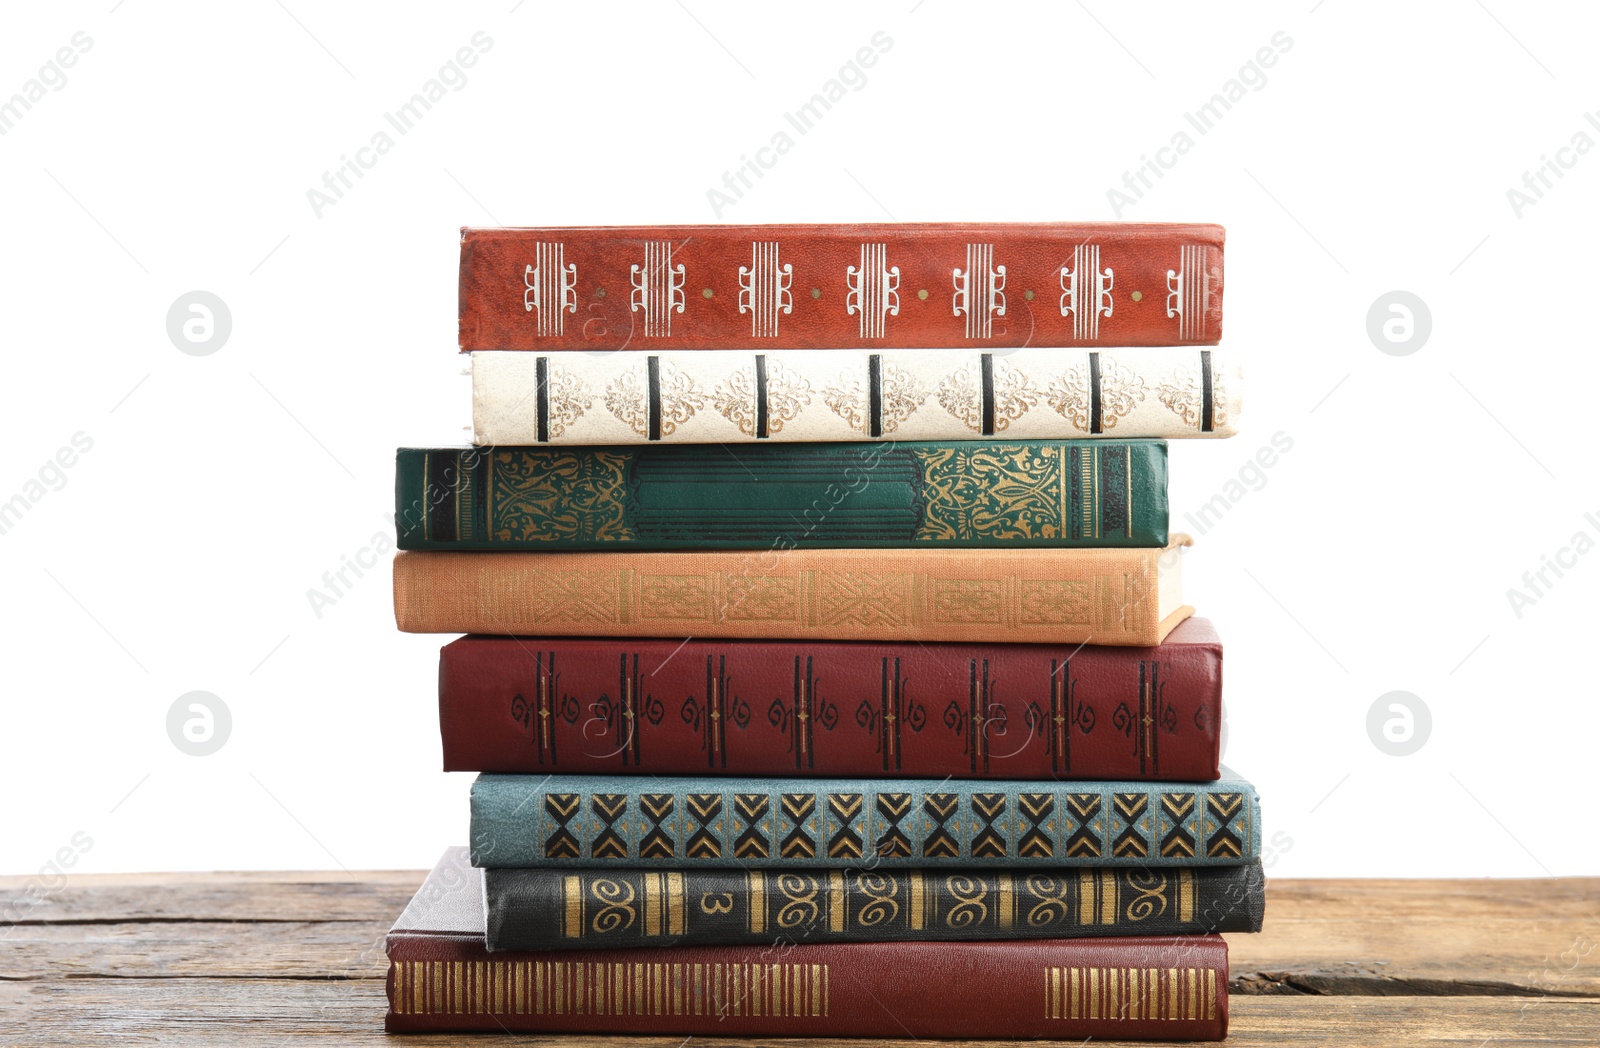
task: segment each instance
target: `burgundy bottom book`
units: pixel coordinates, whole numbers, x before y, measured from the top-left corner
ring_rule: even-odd
[[[832,1037],[1222,1040],[1227,1028],[1227,947],[1218,935],[997,942],[924,942],[672,947],[611,951],[487,952],[482,871],[469,867],[466,848],[451,848],[443,857],[388,934],[389,1032],[485,1031]],[[665,920],[645,898],[617,919]]]

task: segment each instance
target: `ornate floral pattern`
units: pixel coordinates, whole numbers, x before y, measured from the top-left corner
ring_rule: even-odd
[[[1101,425],[1103,433],[1114,429],[1118,421],[1133,411],[1145,398],[1147,390],[1142,377],[1113,360],[1102,358],[1100,371]],[[1073,366],[1052,380],[1046,391],[1048,404],[1072,424],[1074,428],[1086,433],[1090,431],[1092,407],[1091,402],[1091,385],[1088,365]]]

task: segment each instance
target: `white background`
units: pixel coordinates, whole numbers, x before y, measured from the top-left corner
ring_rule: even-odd
[[[0,139],[0,324],[4,333],[0,503],[19,493],[79,431],[94,444],[0,541],[5,649],[0,755],[0,872],[31,874],[80,834],[91,840],[72,872],[173,869],[422,867],[466,834],[468,776],[438,773],[434,638],[396,633],[383,566],[316,616],[306,592],[389,529],[394,447],[465,441],[470,403],[454,347],[458,226],[500,224],[1107,219],[1216,221],[1228,227],[1225,349],[1246,362],[1252,387],[1241,437],[1172,447],[1174,525],[1219,493],[1280,430],[1294,445],[1189,551],[1190,595],[1226,640],[1231,764],[1260,785],[1274,875],[1536,876],[1598,872],[1592,824],[1596,699],[1593,640],[1600,555],[1584,556],[1518,617],[1506,593],[1581,531],[1600,539],[1600,507],[1589,436],[1596,407],[1596,211],[1600,152],[1561,154],[1574,165],[1519,216],[1506,192],[1581,131],[1600,142],[1595,14],[1580,5],[1523,3],[1051,4],[1025,8],[904,0],[891,5],[581,4],[318,5],[296,0],[220,4],[103,0],[12,9],[0,37],[0,99],[20,89],[80,30],[93,45]],[[180,354],[165,331],[169,305],[196,288],[221,296],[232,313],[232,336],[213,356]],[[222,697],[234,726],[219,753],[192,758],[168,740],[165,717],[176,696],[197,689]],[[1368,707],[1395,689],[1416,694],[1432,713],[1432,735],[1414,756],[1387,756],[1368,739]],[[1370,304],[1397,288],[1427,302],[1433,333],[1412,356],[1380,353],[1365,330]],[[481,30],[493,46],[406,136],[384,122]],[[805,136],[784,122],[881,31],[893,45]],[[1293,43],[1206,135],[1185,121],[1281,31]],[[795,147],[719,217],[706,193],[780,129]],[[382,129],[395,146],[319,217],[306,193]],[[1194,145],[1118,216],[1106,192],[1182,131]]]

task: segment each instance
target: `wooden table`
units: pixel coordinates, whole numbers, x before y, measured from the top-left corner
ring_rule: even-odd
[[[382,1032],[385,931],[422,879],[422,872],[382,873],[243,873],[200,875],[75,876],[49,895],[26,878],[0,878],[0,914],[24,912],[20,923],[0,925],[0,1045],[285,1045],[317,1039],[333,1044],[420,1047],[482,1040],[430,1036],[388,1040]],[[1232,956],[1232,1045],[1385,1045],[1434,1046],[1600,1045],[1600,878],[1527,881],[1278,881],[1271,884],[1265,934],[1230,936]],[[517,1037],[490,1044],[681,1047],[682,1038]],[[705,1045],[733,1045],[734,1041],[694,1038]]]

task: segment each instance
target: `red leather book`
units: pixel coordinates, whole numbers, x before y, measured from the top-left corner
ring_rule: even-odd
[[[463,228],[459,288],[459,346],[461,350],[847,348],[865,345],[907,348],[1095,344],[1115,346],[1213,344],[1221,337],[1224,229],[1216,225],[1104,223],[989,224]]]
[[[1227,946],[1218,935],[1016,941],[795,944],[782,940],[759,947],[664,947],[599,951],[487,952],[484,941],[484,902],[481,873],[466,866],[465,849],[450,849],[388,934],[388,1032],[630,1033],[691,1036],[1078,1039],[1222,1040],[1227,1028]],[[643,899],[637,904],[645,919],[671,920]]]
[[[1026,779],[1112,779],[1210,781],[1218,778],[1222,643],[1208,620],[1191,618],[1176,626],[1159,647],[1123,647],[1034,644],[947,644],[468,636],[449,643],[440,654],[440,713],[445,770],[515,773]]]

